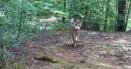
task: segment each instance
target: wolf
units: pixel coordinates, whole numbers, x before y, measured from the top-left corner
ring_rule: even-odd
[[[73,42],[74,47],[76,47],[79,40],[79,36],[81,25],[82,27],[82,21],[81,23],[80,19],[78,19],[72,18],[70,21],[71,29],[70,30],[71,38]]]

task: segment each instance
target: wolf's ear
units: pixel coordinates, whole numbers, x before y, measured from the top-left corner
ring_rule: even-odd
[[[74,18],[72,18],[71,20],[70,18],[70,23],[73,23],[74,22]]]
[[[79,26],[81,27],[82,26],[82,22],[80,22]]]

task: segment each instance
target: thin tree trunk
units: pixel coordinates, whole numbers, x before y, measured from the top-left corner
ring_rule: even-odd
[[[106,8],[105,19],[104,29],[102,30],[107,31],[107,24],[109,16],[108,13],[109,12],[110,0],[107,0]]]
[[[84,30],[86,29],[87,31],[88,27],[88,23],[87,22],[88,18],[87,18],[89,14],[87,13],[89,13],[88,10],[88,6],[87,6],[83,9],[85,9],[85,13],[86,17],[85,15],[84,19],[81,29],[85,29]]]
[[[4,50],[5,52],[4,48],[5,49],[3,44],[0,44],[0,69],[5,67],[6,65],[4,54]],[[3,43],[3,42],[2,41],[2,43]]]
[[[23,19],[23,9],[22,11],[23,7],[23,0],[21,4],[20,15],[20,19],[18,29],[18,34],[16,39],[18,40],[22,31]]]
[[[115,16],[115,21],[114,28],[114,32],[117,32],[117,26],[116,28],[117,24],[118,17],[119,16]],[[117,15],[118,15],[118,0],[116,0],[116,4],[115,2],[116,6],[116,12],[115,10],[116,14]]]
[[[22,28],[22,17],[21,15],[19,24],[18,29],[18,34],[16,39],[18,40],[20,36]]]
[[[63,12],[65,12],[66,8],[66,0],[64,0],[64,7]],[[66,19],[63,15],[62,19],[63,23],[65,23]]]

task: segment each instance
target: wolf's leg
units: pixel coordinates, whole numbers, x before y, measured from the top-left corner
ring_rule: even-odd
[[[72,31],[71,36],[73,43],[74,46],[75,44],[75,40],[74,33]]]

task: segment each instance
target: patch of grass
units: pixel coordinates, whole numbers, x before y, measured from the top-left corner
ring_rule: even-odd
[[[8,65],[3,69],[27,69],[27,67],[25,63],[20,63],[16,62],[10,65]]]

